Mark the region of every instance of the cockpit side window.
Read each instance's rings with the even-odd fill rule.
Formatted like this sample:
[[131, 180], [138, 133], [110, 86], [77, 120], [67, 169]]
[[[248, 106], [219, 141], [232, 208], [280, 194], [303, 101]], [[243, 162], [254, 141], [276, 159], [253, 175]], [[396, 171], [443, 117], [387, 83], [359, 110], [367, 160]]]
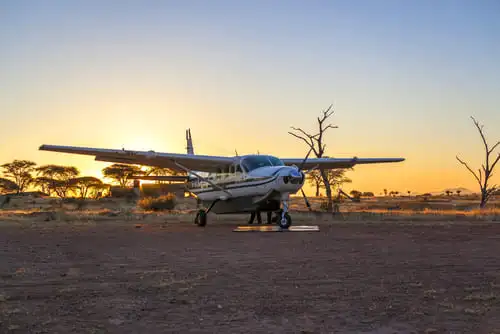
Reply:
[[281, 160], [276, 157], [272, 156], [268, 156], [268, 157], [271, 162], [273, 166], [284, 166], [284, 164]]
[[262, 167], [271, 166], [284, 166], [283, 162], [279, 159], [275, 157], [261, 155], [263, 156], [248, 156], [242, 159], [241, 164], [244, 169], [248, 172], [255, 169]]

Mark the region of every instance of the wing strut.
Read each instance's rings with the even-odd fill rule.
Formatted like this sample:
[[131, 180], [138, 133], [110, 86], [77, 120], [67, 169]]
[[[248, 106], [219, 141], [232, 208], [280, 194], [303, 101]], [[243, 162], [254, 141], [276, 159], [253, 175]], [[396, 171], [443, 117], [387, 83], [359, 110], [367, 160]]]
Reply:
[[175, 164], [180, 168], [184, 170], [188, 173], [190, 173], [203, 180], [213, 186], [213, 187], [218, 189], [224, 192], [230, 196], [232, 196], [232, 194], [230, 192], [226, 190], [222, 187], [203, 177], [192, 171], [175, 161], [174, 160], [174, 164]]

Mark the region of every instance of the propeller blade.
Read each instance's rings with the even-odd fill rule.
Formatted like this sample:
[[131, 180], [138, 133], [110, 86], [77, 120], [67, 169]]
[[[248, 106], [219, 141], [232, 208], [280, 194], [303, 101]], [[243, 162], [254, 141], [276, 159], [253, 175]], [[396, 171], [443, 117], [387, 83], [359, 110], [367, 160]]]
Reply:
[[315, 165], [314, 167], [304, 172], [305, 176], [306, 175], [312, 171], [318, 168], [318, 165]]
[[311, 206], [307, 198], [307, 197], [304, 192], [302, 188], [301, 187], [301, 191], [307, 207], [308, 207], [309, 211], [312, 211]]
[[311, 147], [306, 156], [299, 167], [299, 170], [303, 170], [302, 169], [308, 158], [308, 157], [310, 154], [313, 148], [314, 147]]

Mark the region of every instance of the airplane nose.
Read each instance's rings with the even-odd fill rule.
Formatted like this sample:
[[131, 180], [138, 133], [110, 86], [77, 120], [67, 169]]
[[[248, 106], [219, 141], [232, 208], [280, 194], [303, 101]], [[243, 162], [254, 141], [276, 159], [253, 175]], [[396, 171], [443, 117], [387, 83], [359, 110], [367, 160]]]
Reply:
[[290, 183], [293, 184], [299, 184], [303, 182], [304, 180], [304, 176], [305, 176], [301, 171], [295, 170], [291, 170], [288, 174], [288, 175], [283, 176], [283, 182], [286, 184]]

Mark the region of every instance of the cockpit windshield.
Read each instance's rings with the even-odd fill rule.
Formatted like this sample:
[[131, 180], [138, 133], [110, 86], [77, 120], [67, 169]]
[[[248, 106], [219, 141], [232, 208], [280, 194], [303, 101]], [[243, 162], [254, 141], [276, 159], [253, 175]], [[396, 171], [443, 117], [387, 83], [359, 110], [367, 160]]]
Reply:
[[241, 159], [241, 165], [246, 172], [248, 172], [257, 168], [268, 166], [284, 166], [284, 163], [279, 159], [273, 156], [261, 155], [257, 155], [253, 156], [247, 156]]

